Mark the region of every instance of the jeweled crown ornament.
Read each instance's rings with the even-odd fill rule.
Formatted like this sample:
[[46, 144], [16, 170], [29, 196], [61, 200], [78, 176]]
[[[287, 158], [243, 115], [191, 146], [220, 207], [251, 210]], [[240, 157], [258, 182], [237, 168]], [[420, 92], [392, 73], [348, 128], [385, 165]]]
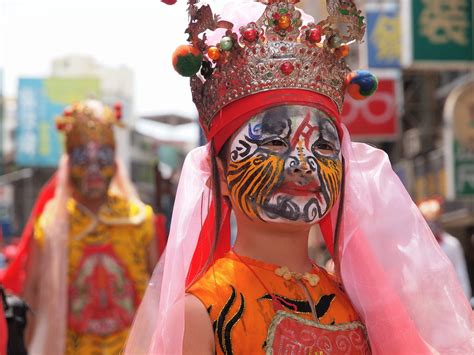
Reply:
[[[348, 92], [357, 99], [365, 98], [375, 91], [377, 80], [369, 73], [369, 77], [358, 81], [359, 74], [352, 74], [344, 59], [349, 53], [349, 44], [362, 40], [365, 30], [364, 19], [352, 0], [327, 0], [328, 18], [318, 23], [303, 24], [301, 11], [295, 6], [300, 0], [260, 0], [265, 6], [264, 12], [258, 20], [238, 28], [213, 13], [209, 5], [198, 6], [198, 0], [188, 0], [190, 20], [187, 31], [190, 45], [180, 47], [175, 53], [173, 60], [175, 67], [180, 74], [191, 77], [191, 84], [193, 100], [197, 107], [202, 125], [206, 132], [210, 130], [213, 118], [224, 106], [243, 97], [266, 91], [280, 89], [300, 89], [320, 93], [332, 99], [341, 113], [347, 85], [352, 85], [352, 90]], [[224, 29], [225, 33], [219, 43], [211, 45], [207, 43], [206, 30]]]
[[121, 127], [122, 109], [122, 105], [119, 103], [115, 104], [113, 108], [104, 105], [100, 102], [95, 100], [87, 100], [87, 101], [75, 103], [65, 109], [62, 115], [56, 118], [56, 126], [58, 130], [65, 133], [66, 152], [70, 152], [75, 147], [81, 146], [90, 141], [94, 141], [103, 144], [115, 147], [115, 141], [113, 127], [117, 125]]

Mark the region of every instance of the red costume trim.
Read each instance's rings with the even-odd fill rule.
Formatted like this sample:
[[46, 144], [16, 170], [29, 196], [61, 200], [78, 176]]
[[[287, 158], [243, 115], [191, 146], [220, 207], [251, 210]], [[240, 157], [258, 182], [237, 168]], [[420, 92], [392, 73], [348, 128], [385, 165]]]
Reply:
[[6, 290], [18, 295], [22, 293], [26, 277], [26, 270], [28, 261], [31, 251], [31, 243], [33, 239], [34, 226], [38, 217], [41, 215], [48, 201], [54, 197], [57, 181], [57, 175], [55, 174], [43, 187], [40, 192], [31, 213], [26, 225], [23, 230], [16, 257], [9, 265], [5, 271], [0, 276], [0, 282]]

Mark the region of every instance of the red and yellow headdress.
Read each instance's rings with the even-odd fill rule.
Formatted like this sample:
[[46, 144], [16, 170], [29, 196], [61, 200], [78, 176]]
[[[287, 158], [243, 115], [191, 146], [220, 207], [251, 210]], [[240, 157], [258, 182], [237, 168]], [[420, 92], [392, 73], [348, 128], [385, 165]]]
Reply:
[[65, 133], [66, 143], [66, 150], [69, 154], [73, 148], [83, 145], [90, 141], [95, 141], [115, 148], [115, 141], [113, 129], [114, 125], [121, 125], [120, 121], [122, 114], [121, 104], [116, 104], [113, 109], [102, 104], [101, 102], [93, 100], [88, 100], [83, 102], [75, 103], [65, 109], [62, 116], [56, 118], [56, 123], [58, 130]]
[[[238, 27], [214, 14], [209, 4], [198, 7], [198, 0], [189, 0], [190, 22], [187, 31], [190, 44], [178, 47], [173, 56], [174, 67], [181, 75], [190, 76], [193, 100], [198, 110], [201, 125], [208, 139], [214, 139], [217, 150], [232, 133], [250, 117], [263, 109], [282, 104], [305, 104], [320, 107], [338, 121], [342, 109], [346, 87], [350, 94], [359, 99], [369, 96], [375, 91], [377, 84], [375, 77], [367, 72], [356, 74], [351, 72], [344, 59], [349, 52], [349, 44], [361, 40], [365, 32], [364, 19], [352, 0], [327, 1], [329, 17], [317, 23], [311, 21], [304, 23], [302, 11], [294, 6], [300, 0], [259, 0], [260, 4], [253, 4], [252, 11], [264, 10], [257, 20], [242, 24]], [[208, 37], [210, 31], [216, 32]]]

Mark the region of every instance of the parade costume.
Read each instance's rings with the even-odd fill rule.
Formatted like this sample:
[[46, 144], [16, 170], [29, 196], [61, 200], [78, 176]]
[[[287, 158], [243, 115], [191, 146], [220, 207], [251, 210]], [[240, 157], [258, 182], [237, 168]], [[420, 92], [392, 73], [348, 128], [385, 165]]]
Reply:
[[[112, 152], [116, 146], [112, 129], [119, 114], [93, 100], [71, 106], [58, 121], [58, 128], [66, 133], [66, 148], [68, 155], [62, 158], [55, 180], [54, 196], [45, 206], [34, 227], [34, 237], [36, 256], [29, 270], [38, 269], [37, 294], [29, 294], [30, 299], [37, 301], [32, 307], [35, 314], [33, 332], [28, 351], [34, 354], [71, 354], [82, 353], [117, 354], [122, 350], [134, 315], [145, 290], [148, 279], [147, 251], [154, 236], [154, 226], [152, 209], [141, 202], [120, 162], [116, 161], [117, 171], [113, 172], [105, 162], [108, 158], [114, 163], [113, 153], [109, 157], [105, 152]], [[82, 149], [100, 149], [101, 172], [112, 179], [105, 201], [96, 215], [72, 197], [72, 175], [84, 174], [82, 167], [70, 163], [69, 159], [78, 159], [73, 155]], [[26, 293], [32, 292], [25, 285]], [[79, 157], [85, 163], [85, 157]], [[108, 150], [101, 150], [102, 145]]]
[[[183, 349], [185, 292], [193, 294], [207, 307], [214, 330], [216, 353], [249, 353], [244, 327], [259, 329], [251, 353], [339, 354], [348, 353], [400, 354], [473, 353], [472, 312], [452, 269], [414, 203], [393, 171], [385, 153], [368, 145], [351, 142], [349, 133], [340, 120], [345, 91], [359, 99], [374, 91], [373, 77], [365, 72], [351, 73], [344, 62], [348, 42], [362, 39], [364, 32], [363, 18], [352, 1], [327, 1], [329, 18], [316, 24], [293, 5], [298, 0], [268, 0], [259, 2], [235, 1], [216, 16], [208, 5], [198, 6], [196, 1], [189, 1], [190, 24], [188, 30], [190, 45], [179, 47], [174, 56], [174, 65], [180, 74], [191, 76], [193, 99], [198, 109], [200, 122], [210, 143], [189, 153], [184, 164], [176, 199], [167, 249], [155, 271], [139, 311], [127, 345], [127, 354], [181, 354]], [[229, 207], [223, 200], [221, 221], [215, 223], [215, 196], [209, 183], [212, 174], [209, 154], [216, 154], [239, 128], [260, 112], [280, 105], [303, 105], [317, 109], [332, 118], [340, 138], [344, 172], [340, 198], [319, 224], [329, 250], [335, 261], [337, 273], [335, 281], [320, 270], [306, 275], [310, 280], [317, 276], [321, 285], [329, 284], [331, 289], [316, 293], [302, 274], [297, 277], [305, 287], [297, 289], [291, 280], [275, 281], [275, 273], [293, 276], [283, 265], [262, 265], [257, 261], [229, 254]], [[346, 296], [350, 303], [327, 308], [336, 324], [332, 330], [319, 325], [328, 325], [316, 315], [298, 314], [298, 306], [314, 311], [305, 302], [319, 304], [318, 300], [333, 295], [342, 303]], [[328, 333], [330, 339], [356, 329], [359, 343], [322, 343]], [[222, 226], [216, 249], [211, 248], [216, 223]], [[336, 295], [337, 279], [341, 282], [342, 291]], [[341, 25], [346, 25], [346, 32], [338, 32]], [[214, 260], [210, 267], [205, 261]]]
[[[344, 349], [348, 352], [365, 354], [369, 353], [366, 331], [358, 316], [342, 290], [338, 288], [335, 278], [322, 269], [316, 266], [309, 272], [301, 275], [293, 274], [285, 268], [255, 260], [230, 252], [215, 263], [205, 276], [191, 286], [187, 291], [200, 299], [209, 313], [211, 322], [215, 328], [215, 341], [217, 354], [244, 354], [263, 353], [265, 348], [272, 349], [273, 353], [278, 353], [277, 349], [302, 346], [309, 348], [316, 354], [326, 349]], [[315, 337], [307, 337], [308, 331], [318, 334], [319, 339]]]

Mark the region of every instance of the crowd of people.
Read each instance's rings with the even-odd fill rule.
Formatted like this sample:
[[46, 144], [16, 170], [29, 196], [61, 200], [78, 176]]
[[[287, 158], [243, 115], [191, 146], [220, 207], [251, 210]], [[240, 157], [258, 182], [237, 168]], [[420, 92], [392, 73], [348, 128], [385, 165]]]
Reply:
[[[121, 110], [92, 100], [71, 104], [57, 120], [57, 127], [65, 135], [65, 151], [55, 174], [40, 193], [22, 235], [17, 254], [2, 277], [3, 288], [25, 300], [15, 337], [6, 338], [11, 324], [0, 323], [0, 354], [7, 353], [55, 354], [249, 354], [474, 354], [473, 312], [469, 303], [470, 288], [465, 281], [465, 266], [450, 261], [452, 238], [439, 228], [440, 205], [414, 203], [393, 170], [385, 153], [371, 146], [353, 142], [340, 119], [345, 93], [362, 100], [376, 90], [377, 78], [365, 71], [351, 71], [345, 61], [350, 45], [362, 40], [365, 29], [363, 17], [353, 1], [327, 1], [329, 17], [318, 23], [296, 6], [297, 0], [232, 1], [217, 15], [210, 6], [189, 0], [189, 43], [178, 47], [172, 61], [179, 74], [190, 77], [191, 90], [208, 143], [191, 151], [185, 160], [178, 186], [166, 249], [158, 246], [152, 209], [141, 201], [115, 151], [114, 126], [120, 126]], [[309, 234], [321, 235], [333, 265], [320, 266], [310, 257]], [[231, 213], [235, 217], [236, 237], [231, 239]], [[6, 312], [10, 302], [4, 298]]]

